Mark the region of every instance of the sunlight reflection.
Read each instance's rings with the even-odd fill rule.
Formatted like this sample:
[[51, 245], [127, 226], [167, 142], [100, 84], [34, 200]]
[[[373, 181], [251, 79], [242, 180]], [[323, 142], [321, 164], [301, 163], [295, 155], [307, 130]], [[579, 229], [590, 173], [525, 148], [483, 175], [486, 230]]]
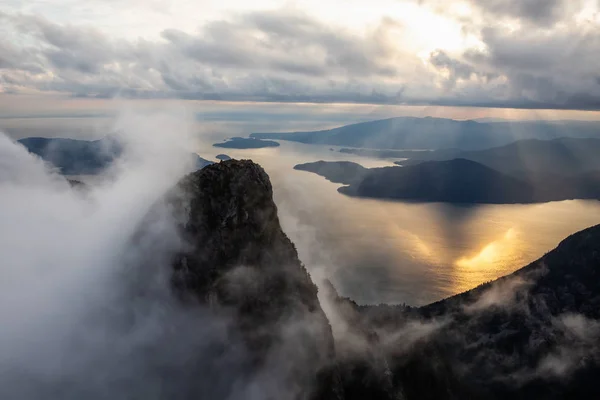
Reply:
[[491, 267], [501, 259], [506, 258], [509, 253], [514, 252], [515, 248], [515, 244], [517, 237], [517, 232], [514, 227], [507, 230], [507, 231], [500, 239], [493, 241], [485, 246], [483, 248], [479, 253], [474, 256], [469, 258], [463, 257], [456, 261], [456, 266], [467, 268], [477, 268], [482, 269]]
[[422, 239], [417, 235], [413, 234], [412, 235], [415, 249], [420, 253], [426, 258], [430, 258], [432, 257], [434, 253], [430, 246]]

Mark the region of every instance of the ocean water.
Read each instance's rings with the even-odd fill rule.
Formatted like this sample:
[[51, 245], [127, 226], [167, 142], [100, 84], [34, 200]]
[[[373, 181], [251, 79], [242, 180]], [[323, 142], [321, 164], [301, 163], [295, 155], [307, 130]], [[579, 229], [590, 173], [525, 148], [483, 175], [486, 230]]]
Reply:
[[[199, 140], [195, 151], [204, 158], [214, 160], [215, 155], [223, 153], [239, 159], [252, 159], [262, 165], [270, 176], [283, 228], [297, 246], [300, 257], [315, 280], [330, 279], [341, 294], [363, 304], [400, 303], [423, 305], [458, 293], [510, 273], [536, 259], [555, 247], [565, 237], [587, 227], [600, 223], [600, 201], [567, 201], [528, 205], [455, 205], [436, 203], [415, 203], [346, 197], [336, 191], [340, 186], [312, 173], [293, 170], [295, 164], [321, 160], [331, 161], [342, 160], [356, 161], [366, 167], [393, 165], [391, 160], [380, 160], [339, 153], [337, 147], [306, 145], [282, 141], [279, 148], [238, 150], [214, 148], [212, 144], [228, 136], [245, 136], [252, 131], [265, 131], [273, 127], [262, 120], [258, 126], [249, 126], [247, 121], [224, 124], [201, 121], [198, 126]], [[70, 137], [88, 139], [101, 137], [112, 124], [109, 118], [38, 118], [21, 120], [1, 120], [0, 128], [17, 138], [32, 136]], [[291, 129], [298, 124], [293, 121], [283, 128]], [[280, 119], [270, 124], [283, 124]]]
[[240, 150], [201, 148], [200, 154], [209, 159], [222, 152], [236, 158], [250, 158], [262, 165], [271, 178], [283, 228], [297, 246], [301, 258], [315, 279], [329, 278], [341, 294], [363, 304], [400, 303], [423, 305], [470, 289], [480, 284], [508, 274], [533, 261], [558, 245], [563, 238], [582, 229], [600, 223], [600, 201], [566, 201], [527, 205], [456, 205], [437, 203], [415, 203], [346, 197], [336, 191], [340, 186], [312, 173], [293, 170], [295, 164], [320, 160], [346, 160], [358, 162], [366, 167], [391, 165], [391, 161], [372, 159], [330, 151], [330, 147], [281, 142], [280, 148]]

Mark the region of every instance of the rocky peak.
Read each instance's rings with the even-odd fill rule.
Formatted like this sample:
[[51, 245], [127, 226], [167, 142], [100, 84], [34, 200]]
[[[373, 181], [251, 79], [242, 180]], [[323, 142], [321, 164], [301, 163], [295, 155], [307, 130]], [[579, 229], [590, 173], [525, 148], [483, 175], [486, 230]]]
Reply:
[[[209, 297], [222, 303], [235, 303], [239, 300], [231, 286], [231, 272], [241, 267], [253, 271], [259, 281], [268, 275], [270, 281], [265, 283], [273, 293], [256, 292], [258, 297], [277, 297], [269, 299], [270, 303], [294, 299], [294, 303], [301, 304], [311, 312], [320, 309], [316, 295], [317, 289], [299, 259], [294, 245], [281, 229], [269, 177], [259, 165], [247, 160], [232, 160], [209, 166], [185, 177], [178, 185], [180, 195], [177, 202], [177, 213], [187, 213], [181, 228], [190, 250], [180, 255], [175, 265], [176, 273], [176, 283], [202, 301], [210, 301]], [[250, 286], [252, 282], [246, 282], [246, 286]], [[251, 289], [245, 286], [244, 291]]]
[[170, 201], [180, 222], [179, 228], [186, 244], [185, 250], [175, 258], [173, 280], [174, 286], [185, 300], [211, 305], [214, 311], [231, 313], [251, 352], [257, 369], [275, 357], [285, 354], [292, 348], [302, 354], [282, 379], [287, 384], [299, 387], [297, 398], [336, 398], [333, 338], [329, 324], [317, 298], [317, 288], [299, 259], [295, 246], [281, 229], [269, 177], [260, 166], [248, 160], [230, 160], [211, 165], [185, 177], [173, 192]]
[[[514, 274], [457, 296], [419, 309], [386, 306], [364, 307], [338, 295], [332, 285], [325, 285], [325, 297], [337, 316], [347, 323], [346, 341], [337, 339], [335, 346], [331, 328], [317, 298], [317, 289], [298, 257], [295, 247], [281, 229], [269, 179], [261, 167], [248, 160], [230, 160], [208, 166], [185, 177], [169, 196], [185, 246], [173, 262], [173, 281], [176, 291], [186, 303], [209, 305], [212, 312], [232, 316], [235, 330], [240, 333], [251, 355], [250, 375], [267, 370], [279, 386], [293, 394], [286, 398], [318, 400], [371, 398], [375, 399], [542, 398], [580, 398], [599, 393], [595, 383], [600, 367], [597, 344], [599, 245], [600, 227], [591, 228], [567, 239], [555, 250]], [[549, 355], [556, 358], [564, 353], [578, 363], [570, 380], [550, 380], [539, 375]], [[586, 323], [593, 328], [579, 337], [568, 330]], [[260, 398], [276, 399], [278, 393]]]

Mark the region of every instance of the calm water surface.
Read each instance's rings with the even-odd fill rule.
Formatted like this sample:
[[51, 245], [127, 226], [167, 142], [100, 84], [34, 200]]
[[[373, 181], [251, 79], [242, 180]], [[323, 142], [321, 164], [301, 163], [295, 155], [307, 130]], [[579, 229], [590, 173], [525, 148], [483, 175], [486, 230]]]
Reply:
[[588, 226], [600, 223], [600, 201], [568, 201], [529, 205], [453, 205], [437, 203], [410, 203], [345, 197], [336, 191], [339, 186], [311, 173], [292, 170], [295, 164], [319, 160], [351, 160], [368, 167], [391, 165], [391, 161], [377, 160], [329, 151], [329, 147], [313, 146], [282, 142], [281, 148], [238, 150], [203, 147], [200, 155], [210, 158], [219, 153], [225, 153], [235, 158], [250, 158], [261, 164], [270, 175], [284, 230], [297, 245], [301, 258], [315, 278], [330, 278], [341, 293], [361, 303], [403, 303], [421, 305], [467, 290], [482, 283], [510, 273], [536, 259], [553, 248], [565, 237]]
[[[230, 136], [244, 136], [251, 131], [268, 131], [277, 126], [284, 130], [302, 129], [299, 123], [270, 118], [263, 121], [243, 121], [223, 126], [202, 121], [197, 128], [203, 138], [196, 151], [204, 158], [213, 159], [216, 154], [225, 153], [236, 158], [250, 158], [263, 165], [271, 178], [282, 225], [299, 250], [300, 256], [315, 279], [330, 278], [341, 293], [361, 303], [402, 303], [422, 305], [471, 288], [481, 283], [508, 274], [534, 260], [553, 248], [566, 236], [589, 226], [600, 223], [600, 201], [570, 201], [531, 205], [492, 205], [470, 206], [397, 202], [345, 197], [336, 191], [339, 186], [311, 173], [292, 170], [295, 164], [319, 160], [351, 160], [368, 167], [391, 165], [391, 161], [377, 160], [329, 151], [329, 146], [313, 146], [282, 142], [281, 148], [242, 150], [212, 148], [211, 144]], [[112, 122], [107, 118], [59, 118], [43, 119], [1, 120], [0, 127], [9, 131], [16, 138], [31, 136], [55, 136], [88, 139], [103, 136]]]

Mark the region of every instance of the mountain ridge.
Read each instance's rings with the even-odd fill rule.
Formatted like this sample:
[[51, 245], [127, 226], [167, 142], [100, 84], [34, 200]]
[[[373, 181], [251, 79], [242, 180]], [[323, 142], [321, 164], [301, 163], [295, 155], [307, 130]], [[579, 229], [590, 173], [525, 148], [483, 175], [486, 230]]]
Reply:
[[383, 167], [367, 169], [353, 162], [321, 161], [296, 165], [294, 169], [316, 173], [335, 183], [347, 185], [337, 189], [340, 193], [351, 196], [400, 200], [435, 202], [504, 204], [517, 203], [536, 203], [577, 199], [600, 199], [600, 170], [595, 170], [571, 176], [565, 176], [556, 174], [524, 171], [519, 174], [512, 175], [494, 169], [486, 165], [469, 159], [453, 158], [442, 161], [422, 161], [404, 166], [392, 167]]
[[596, 156], [600, 151], [600, 139], [594, 138], [558, 138], [553, 140], [530, 139], [517, 141], [504, 146], [476, 151], [467, 151], [453, 150], [413, 153], [409, 160], [396, 162], [400, 165], [412, 165], [427, 161], [443, 161], [455, 158], [464, 158], [480, 163], [504, 173], [515, 176], [532, 175], [538, 175], [548, 173], [570, 176], [600, 169], [600, 158]]
[[[374, 333], [378, 339], [370, 342], [370, 351], [382, 352], [394, 376], [394, 388], [407, 399], [519, 399], [540, 398], [553, 399], [576, 398], [596, 398], [600, 393], [595, 381], [600, 369], [600, 280], [600, 224], [570, 235], [542, 257], [510, 274], [467, 291], [421, 307], [401, 305], [360, 305], [335, 293], [338, 310], [358, 331]], [[416, 327], [423, 332], [421, 337], [414, 338]], [[397, 337], [393, 343], [384, 344], [390, 337]], [[402, 345], [403, 341], [409, 341], [410, 345]], [[376, 397], [387, 400], [393, 397]]]
[[[226, 160], [185, 176], [166, 198], [179, 222], [178, 229], [185, 243], [184, 250], [174, 257], [172, 282], [176, 292], [185, 302], [209, 305], [213, 312], [232, 314], [237, 332], [241, 333], [252, 360], [250, 374], [270, 366], [274, 358], [280, 362], [285, 354], [293, 351], [292, 347], [301, 344], [304, 348], [303, 356], [296, 356], [297, 365], [289, 365], [289, 371], [277, 371], [278, 378], [286, 385], [297, 387], [299, 398], [322, 400], [341, 398], [339, 380], [335, 367], [335, 352], [331, 328], [317, 297], [317, 288], [299, 259], [295, 246], [281, 228], [269, 177], [260, 166], [248, 160]], [[301, 320], [305, 326], [295, 327], [293, 331], [286, 333], [288, 324], [295, 324]], [[317, 388], [313, 387], [312, 382], [318, 382]]]
[[[299, 366], [289, 375], [276, 376], [286, 385], [300, 385], [298, 398], [355, 400], [369, 398], [378, 400], [405, 399], [517, 399], [536, 398], [559, 399], [574, 395], [578, 398], [593, 398], [600, 393], [595, 376], [600, 372], [598, 338], [594, 327], [600, 315], [600, 225], [571, 235], [546, 255], [512, 274], [463, 293], [420, 308], [393, 305], [361, 306], [338, 295], [333, 287], [324, 286], [321, 300], [317, 299], [317, 288], [299, 260], [293, 244], [281, 230], [268, 177], [261, 168], [249, 161], [230, 160], [210, 166], [183, 179], [170, 199], [175, 209], [189, 217], [181, 220], [180, 229], [190, 246], [174, 258], [174, 289], [216, 309], [230, 308], [252, 352], [257, 352], [255, 368], [262, 365], [270, 349], [278, 349], [281, 316], [293, 312], [315, 316], [318, 329], [305, 331], [304, 343], [318, 343], [302, 347], [303, 352], [322, 360], [311, 368]], [[321, 304], [327, 297], [339, 323], [340, 317], [347, 327], [342, 335], [332, 336], [331, 313], [326, 318]], [[237, 275], [238, 265], [258, 266], [251, 275]], [[556, 360], [566, 363], [564, 369], [555, 369]], [[569, 379], [549, 379], [568, 372]]]
[[458, 148], [464, 150], [477, 150], [501, 146], [517, 140], [534, 138], [543, 139], [552, 139], [565, 136], [578, 137], [599, 137], [600, 124], [584, 122], [542, 122], [538, 121], [480, 122], [471, 120], [461, 121], [439, 118], [396, 117], [386, 119], [356, 123], [330, 129], [315, 131], [280, 133], [251, 133], [250, 138], [287, 140], [310, 144], [320, 144], [379, 149], [441, 149]]

